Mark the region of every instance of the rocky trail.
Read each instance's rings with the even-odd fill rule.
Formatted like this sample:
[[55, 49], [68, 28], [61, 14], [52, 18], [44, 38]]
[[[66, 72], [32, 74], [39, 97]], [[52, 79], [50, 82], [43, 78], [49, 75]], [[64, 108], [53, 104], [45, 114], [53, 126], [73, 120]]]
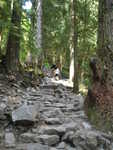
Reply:
[[4, 87], [3, 82], [0, 82], [0, 150], [113, 150], [113, 139], [110, 133], [108, 134], [99, 131], [93, 128], [88, 121], [88, 119], [83, 109], [84, 98], [80, 95], [76, 95], [71, 92], [71, 89], [64, 86], [60, 84], [54, 83], [48, 80], [42, 84], [38, 87], [35, 88], [31, 87], [25, 89], [20, 87], [18, 84], [14, 84], [8, 85], [7, 83]]

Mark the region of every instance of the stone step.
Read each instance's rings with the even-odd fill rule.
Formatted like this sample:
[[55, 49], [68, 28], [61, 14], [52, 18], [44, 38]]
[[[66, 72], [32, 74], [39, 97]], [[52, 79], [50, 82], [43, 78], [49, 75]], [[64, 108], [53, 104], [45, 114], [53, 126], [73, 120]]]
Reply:
[[18, 144], [15, 150], [50, 150], [50, 147], [49, 146], [38, 143], [30, 143], [28, 144]]

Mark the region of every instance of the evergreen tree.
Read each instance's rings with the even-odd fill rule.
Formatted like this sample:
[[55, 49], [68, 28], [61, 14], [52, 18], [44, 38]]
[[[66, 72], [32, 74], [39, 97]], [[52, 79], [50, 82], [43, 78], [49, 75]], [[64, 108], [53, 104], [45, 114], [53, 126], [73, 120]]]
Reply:
[[36, 18], [36, 46], [37, 50], [41, 51], [40, 56], [37, 56], [36, 59], [36, 63], [38, 63], [38, 64], [41, 68], [43, 60], [42, 45], [42, 0], [37, 0], [37, 5], [36, 14], [37, 12], [36, 16], [37, 20]]
[[71, 20], [70, 31], [70, 50], [69, 48], [70, 52], [70, 62], [69, 73], [69, 77], [70, 81], [74, 81], [74, 39], [73, 41], [74, 37], [74, 27], [75, 29], [74, 20], [74, 11], [73, 7], [74, 9], [73, 4], [73, 0], [71, 0], [70, 3], [70, 16]]
[[19, 67], [18, 69], [19, 63], [19, 57], [20, 43], [21, 27], [21, 15], [22, 11], [21, 9], [22, 5], [22, 1], [20, 0], [16, 1], [18, 0], [14, 0], [13, 3], [13, 7], [11, 19], [11, 25], [8, 38], [7, 47], [6, 56], [6, 60], [7, 70], [10, 71], [14, 71], [14, 72], [18, 71]]
[[74, 85], [73, 90], [76, 94], [79, 90], [78, 75], [78, 53], [77, 46], [78, 38], [77, 31], [78, 33], [77, 28], [77, 0], [73, 0], [73, 4], [74, 16], [73, 15], [74, 19], [73, 22], [74, 20], [73, 24], [74, 22], [74, 34], [73, 38], [74, 46]]
[[98, 42], [97, 40], [98, 47], [98, 55], [101, 60], [102, 63], [104, 68], [103, 69], [107, 70], [107, 82], [113, 85], [113, 8], [112, 10], [113, 6], [112, 0], [99, 0], [99, 11], [98, 24], [99, 22], [98, 31]]

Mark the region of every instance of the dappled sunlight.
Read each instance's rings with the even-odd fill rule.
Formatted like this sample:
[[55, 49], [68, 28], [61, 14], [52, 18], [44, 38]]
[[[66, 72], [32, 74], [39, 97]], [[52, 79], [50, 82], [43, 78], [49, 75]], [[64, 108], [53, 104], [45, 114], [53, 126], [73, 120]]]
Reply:
[[26, 1], [24, 6], [22, 7], [27, 10], [28, 10], [32, 8], [32, 4], [31, 1]]
[[88, 91], [87, 87], [83, 84], [81, 83], [79, 86], [79, 91], [85, 95], [86, 95]]
[[[68, 79], [55, 80], [54, 78], [50, 78], [50, 80], [52, 83], [61, 84], [64, 86], [68, 87], [73, 88], [73, 82]], [[85, 95], [86, 95], [88, 91], [87, 87], [83, 84], [80, 84], [79, 87], [79, 92], [84, 94]]]
[[73, 82], [72, 82], [68, 79], [64, 79], [58, 80], [58, 81], [53, 78], [51, 78], [51, 81], [52, 83], [61, 84], [67, 87], [73, 87]]

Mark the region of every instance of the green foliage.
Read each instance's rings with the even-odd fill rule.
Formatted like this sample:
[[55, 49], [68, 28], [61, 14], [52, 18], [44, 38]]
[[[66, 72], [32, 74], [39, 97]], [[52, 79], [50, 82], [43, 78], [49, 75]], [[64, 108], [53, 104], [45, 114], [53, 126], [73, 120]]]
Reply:
[[[43, 0], [43, 21], [42, 25], [43, 33], [43, 49], [37, 49], [36, 46], [35, 42], [36, 22], [36, 17], [37, 0], [31, 0], [32, 4], [32, 9], [28, 10], [26, 10], [22, 9], [21, 35], [18, 35], [22, 37], [21, 38], [20, 49], [20, 59], [21, 63], [26, 62], [28, 52], [29, 53], [31, 53], [33, 61], [42, 53], [43, 50], [44, 54], [44, 63], [49, 63], [49, 64], [53, 63], [53, 58], [55, 58], [55, 64], [57, 60], [59, 63], [60, 56], [62, 56], [62, 60], [63, 74], [66, 74], [67, 77], [69, 73], [70, 55], [69, 49], [70, 51], [70, 46], [72, 43], [72, 39], [69, 37], [72, 36], [71, 30], [72, 26], [71, 5], [71, 4], [70, 0]], [[88, 66], [90, 57], [96, 53], [96, 46], [97, 36], [96, 38], [97, 30], [97, 17], [98, 1], [96, 0], [78, 0], [77, 10], [78, 28], [78, 58], [79, 72], [80, 82], [86, 85], [86, 86], [90, 85], [90, 79], [89, 75], [90, 73], [89, 64]], [[11, 1], [13, 0], [4, 1], [6, 0], [1, 0], [0, 3], [0, 33], [2, 33], [2, 41], [0, 44], [1, 50], [2, 48], [2, 53], [5, 54], [5, 50], [6, 48], [8, 35], [11, 24], [10, 25], [11, 15]], [[23, 5], [26, 1], [28, 0], [23, 0]]]
[[9, 0], [7, 2], [4, 0], [0, 0], [0, 32], [1, 40], [0, 45], [1, 53], [4, 54], [5, 54], [6, 45], [8, 36], [8, 34], [10, 26], [10, 21], [11, 17], [10, 19], [11, 15], [11, 1]]
[[29, 50], [28, 44], [29, 38], [30, 23], [30, 21], [28, 20], [26, 12], [23, 12], [22, 17], [22, 22], [21, 29], [22, 33], [21, 40], [20, 55], [20, 59], [23, 63], [25, 61], [27, 54]]
[[[70, 4], [71, 4], [69, 0], [63, 1], [53, 0], [55, 1], [49, 0], [48, 1], [44, 1], [43, 6], [43, 13], [44, 17], [43, 26], [43, 38], [44, 36], [43, 42], [43, 46], [50, 60], [51, 55], [52, 56], [59, 57], [59, 54], [62, 54], [63, 58], [63, 65], [66, 65], [66, 68], [69, 68], [69, 61], [70, 61], [69, 57], [69, 53], [70, 45], [73, 42], [70, 40], [72, 24], [70, 9]], [[98, 3], [97, 1], [89, 0], [88, 1], [84, 0], [85, 1], [78, 0], [78, 4], [77, 9], [78, 11], [77, 15], [78, 21], [78, 49], [79, 73], [80, 81], [86, 85], [87, 87], [90, 83], [89, 76], [90, 72], [89, 67], [89, 60], [96, 52], [96, 46], [97, 36], [96, 38], [97, 30], [97, 17]]]
[[43, 13], [44, 17], [43, 26], [43, 38], [44, 36], [43, 46], [46, 51], [48, 50], [48, 53], [55, 51], [56, 56], [62, 53], [63, 54], [68, 47], [69, 35], [68, 37], [69, 33], [69, 1], [60, 1], [56, 0], [52, 1], [53, 0], [43, 1]]
[[44, 65], [48, 70], [50, 68], [50, 64], [47, 62], [45, 62]]
[[105, 132], [107, 132], [111, 131], [113, 134], [113, 125], [111, 124], [113, 124], [112, 120], [107, 119], [109, 120], [107, 120], [103, 119], [102, 114], [98, 111], [97, 110], [95, 107], [94, 108], [90, 108], [88, 109], [88, 113], [87, 114], [90, 121], [95, 127], [96, 128]]
[[[22, 62], [26, 62], [28, 52], [29, 53], [31, 53], [31, 58], [32, 56], [33, 63], [35, 63], [35, 61], [41, 53], [42, 51], [42, 49], [38, 48], [37, 49], [36, 42], [36, 32], [35, 34], [36, 30], [36, 10], [37, 0], [32, 0], [32, 8], [29, 10], [23, 10], [22, 21], [22, 35], [21, 44], [20, 59]], [[27, 1], [28, 0], [25, 0], [24, 3]]]

